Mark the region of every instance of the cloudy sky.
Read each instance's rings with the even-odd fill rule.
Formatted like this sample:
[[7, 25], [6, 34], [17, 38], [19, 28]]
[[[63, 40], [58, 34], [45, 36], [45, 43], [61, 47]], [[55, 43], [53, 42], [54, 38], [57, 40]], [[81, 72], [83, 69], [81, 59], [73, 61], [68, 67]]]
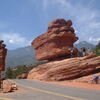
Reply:
[[30, 45], [31, 42], [34, 38], [43, 33], [46, 32], [47, 28], [49, 22], [56, 18], [63, 18], [67, 20], [67, 19], [71, 19], [73, 22], [73, 27], [75, 28], [77, 36], [79, 37], [79, 41], [87, 41], [91, 43], [96, 44], [99, 40], [100, 42], [100, 0], [0, 0], [0, 39], [3, 39], [7, 45], [8, 49], [14, 49], [25, 46]]

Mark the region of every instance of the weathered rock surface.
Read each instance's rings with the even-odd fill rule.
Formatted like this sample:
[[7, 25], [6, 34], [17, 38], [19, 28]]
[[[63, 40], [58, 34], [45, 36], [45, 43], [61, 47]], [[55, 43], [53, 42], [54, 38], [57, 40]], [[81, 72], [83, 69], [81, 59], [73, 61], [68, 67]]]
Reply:
[[5, 60], [7, 52], [7, 49], [5, 48], [6, 46], [7, 45], [3, 44], [3, 40], [0, 40], [0, 72], [5, 70]]
[[11, 82], [12, 81], [6, 80], [4, 80], [2, 85], [2, 89], [3, 93], [8, 93], [18, 89], [16, 84]]
[[35, 79], [47, 81], [58, 81], [62, 80], [75, 79], [83, 76], [92, 74], [93, 73], [100, 72], [100, 56], [95, 56], [97, 55], [93, 54], [88, 56], [83, 57], [79, 57], [67, 59], [56, 61], [49, 62], [44, 64], [40, 65], [29, 72], [28, 77], [28, 79]]
[[78, 39], [75, 34], [74, 32], [74, 28], [70, 26], [72, 26], [72, 21], [70, 20], [67, 21], [63, 19], [56, 19], [54, 20], [49, 24], [47, 32], [39, 36], [34, 40], [32, 41], [32, 45], [35, 50], [36, 55], [36, 59], [39, 60], [52, 60], [57, 59], [63, 57], [68, 57], [68, 54], [69, 56], [71, 52], [70, 52], [72, 48], [73, 50], [73, 54], [76, 55], [78, 51], [77, 48], [76, 49], [73, 45], [73, 43], [77, 41]]
[[12, 83], [10, 81], [4, 80], [3, 83], [2, 88], [3, 86], [3, 93], [7, 93], [12, 91]]

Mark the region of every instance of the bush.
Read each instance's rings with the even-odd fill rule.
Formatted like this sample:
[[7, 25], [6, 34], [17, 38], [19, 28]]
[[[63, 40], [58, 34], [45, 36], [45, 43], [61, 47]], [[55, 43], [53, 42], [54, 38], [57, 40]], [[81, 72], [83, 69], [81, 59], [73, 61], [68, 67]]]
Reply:
[[35, 63], [27, 66], [25, 65], [20, 65], [15, 68], [12, 68], [8, 67], [6, 71], [6, 78], [9, 79], [14, 79], [18, 76], [24, 74], [22, 73], [27, 73], [35, 67], [37, 67], [39, 65], [43, 64], [45, 62], [37, 62]]
[[96, 46], [94, 50], [95, 53], [99, 56], [100, 56], [100, 41]]
[[14, 76], [11, 68], [9, 66], [6, 71], [6, 76], [7, 80], [9, 77], [10, 79], [14, 78]]

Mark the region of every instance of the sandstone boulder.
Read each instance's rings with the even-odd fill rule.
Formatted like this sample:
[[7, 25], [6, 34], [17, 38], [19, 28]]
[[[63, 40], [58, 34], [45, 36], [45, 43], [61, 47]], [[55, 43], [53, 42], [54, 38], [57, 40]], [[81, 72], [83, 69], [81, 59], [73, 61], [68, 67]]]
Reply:
[[67, 59], [55, 61], [53, 61], [40, 65], [29, 72], [28, 77], [28, 79], [35, 79], [47, 81], [56, 81], [65, 80], [74, 79], [88, 75], [95, 73], [100, 72], [100, 56], [97, 56], [93, 54], [94, 55], [91, 55], [83, 57], [79, 57]]
[[7, 80], [3, 80], [2, 89], [3, 93], [8, 93], [18, 89], [17, 85], [16, 84], [11, 82], [12, 81]]
[[63, 57], [67, 57], [69, 56], [71, 52], [70, 53], [70, 49], [73, 49], [73, 55], [77, 55], [78, 50], [73, 45], [73, 43], [77, 41], [78, 39], [75, 34], [74, 32], [74, 28], [72, 26], [72, 22], [71, 20], [67, 20], [67, 21], [63, 19], [56, 19], [49, 24], [47, 32], [39, 36], [34, 40], [32, 41], [32, 45], [35, 50], [36, 58], [38, 60], [52, 60], [57, 59]]
[[17, 76], [17, 79], [26, 79], [28, 75], [29, 74], [24, 73], [21, 75]]
[[3, 93], [7, 93], [12, 91], [12, 83], [10, 81], [6, 80], [4, 80], [3, 83], [2, 87], [3, 89]]

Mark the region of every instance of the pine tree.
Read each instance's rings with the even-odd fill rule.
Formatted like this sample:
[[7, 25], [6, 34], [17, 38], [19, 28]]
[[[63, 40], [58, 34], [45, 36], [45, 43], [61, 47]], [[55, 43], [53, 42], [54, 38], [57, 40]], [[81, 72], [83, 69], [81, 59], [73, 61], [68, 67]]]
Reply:
[[98, 56], [100, 56], [100, 41], [96, 46], [95, 51]]

